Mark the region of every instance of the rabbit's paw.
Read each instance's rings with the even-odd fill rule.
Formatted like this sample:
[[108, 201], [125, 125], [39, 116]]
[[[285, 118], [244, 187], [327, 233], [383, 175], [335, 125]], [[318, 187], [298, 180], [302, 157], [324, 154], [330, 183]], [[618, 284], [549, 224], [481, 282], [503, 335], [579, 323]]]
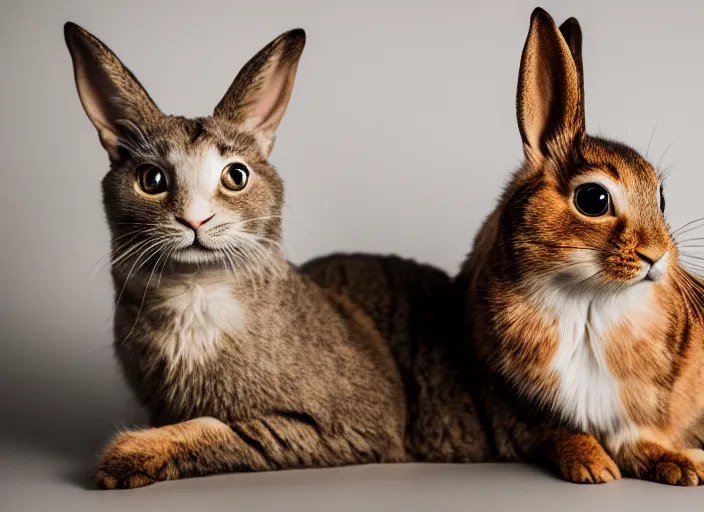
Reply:
[[654, 461], [650, 474], [650, 479], [656, 482], [670, 485], [681, 486], [695, 486], [704, 484], [704, 451], [695, 449], [678, 452], [665, 452], [658, 459]]
[[584, 434], [570, 434], [561, 436], [559, 450], [559, 465], [561, 473], [564, 479], [570, 482], [577, 483], [597, 484], [610, 482], [621, 478], [620, 470], [616, 464], [593, 436]]

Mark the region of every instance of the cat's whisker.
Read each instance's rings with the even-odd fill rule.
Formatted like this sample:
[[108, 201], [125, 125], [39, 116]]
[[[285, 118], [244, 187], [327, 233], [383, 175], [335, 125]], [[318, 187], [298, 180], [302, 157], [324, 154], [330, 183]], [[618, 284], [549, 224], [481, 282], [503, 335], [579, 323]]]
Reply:
[[239, 252], [242, 256], [244, 263], [243, 267], [250, 272], [253, 280], [262, 274], [263, 270], [271, 266], [272, 254], [264, 248], [258, 243], [256, 238], [250, 236], [250, 234], [245, 232], [238, 232], [232, 237], [237, 244], [231, 247], [235, 253]]
[[141, 222], [120, 222], [116, 223], [116, 225], [125, 226], [144, 226], [151, 227], [149, 226], [159, 227], [165, 229], [170, 229], [163, 224], [165, 223], [151, 222], [143, 222], [139, 221]]
[[105, 260], [98, 271], [95, 277], [100, 274], [101, 270], [106, 267], [111, 263], [111, 256], [113, 260], [119, 252], [125, 249], [130, 246], [132, 242], [139, 235], [134, 235], [136, 233], [139, 233], [139, 231], [133, 231], [131, 232], [116, 238], [112, 241], [113, 246], [116, 240], [120, 239], [133, 234], [134, 236], [129, 240], [127, 242], [123, 242], [115, 248], [111, 250], [99, 258], [89, 271], [89, 275], [91, 275], [96, 266], [104, 260]]
[[159, 288], [162, 277], [165, 269], [170, 260], [174, 253], [178, 250], [178, 246], [174, 245], [170, 250], [162, 265], [157, 284], [157, 288]]
[[156, 238], [148, 238], [139, 242], [114, 259], [112, 261], [112, 265], [117, 268], [124, 261], [128, 258], [133, 255], [146, 245], [157, 240], [161, 240], [165, 237], [158, 237]]
[[139, 266], [136, 271], [138, 272], [141, 267], [148, 261], [152, 258], [154, 254], [159, 253], [158, 248], [163, 241], [160, 239], [158, 239], [152, 243], [152, 244], [145, 248], [135, 260], [126, 277], [120, 292], [116, 301], [116, 308], [120, 303], [120, 301], [132, 274], [135, 270], [135, 268], [140, 260], [146, 255], [146, 257]]
[[262, 247], [260, 243], [257, 243], [257, 239], [253, 237], [249, 238], [245, 235], [241, 240], [247, 240], [246, 244], [247, 243], [251, 249], [258, 259], [259, 266], [261, 270], [267, 267], [271, 260], [271, 252]]
[[232, 223], [233, 224], [237, 225], [239, 224], [244, 225], [251, 222], [261, 220], [278, 219], [276, 218], [280, 219], [283, 217], [280, 215], [266, 215], [268, 216], [263, 216], [250, 218], [237, 221]]
[[112, 241], [113, 243], [126, 237], [134, 235], [147, 234], [157, 232], [161, 230], [157, 227], [152, 227], [148, 229], [136, 229], [123, 234], [113, 238]]
[[137, 324], [146, 299], [151, 282], [155, 272], [161, 260], [167, 253], [163, 250], [167, 242], [162, 242], [152, 254], [145, 262], [152, 258], [156, 254], [160, 254], [155, 263], [148, 278], [145, 288], [133, 325], [121, 343], [122, 345], [128, 339], [134, 330]]
[[111, 263], [113, 268], [119, 268], [120, 264], [132, 255], [136, 253], [141, 249], [152, 241], [152, 239], [145, 239], [134, 244], [130, 246], [123, 251], [118, 255], [113, 258], [110, 263]]

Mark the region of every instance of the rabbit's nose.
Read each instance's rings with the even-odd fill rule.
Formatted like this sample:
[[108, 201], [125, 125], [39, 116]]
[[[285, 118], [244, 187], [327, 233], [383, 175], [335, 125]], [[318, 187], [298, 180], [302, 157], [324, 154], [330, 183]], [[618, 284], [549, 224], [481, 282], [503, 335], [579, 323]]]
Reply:
[[638, 253], [639, 257], [650, 265], [646, 278], [653, 281], [657, 281], [666, 273], [669, 260], [669, 251], [650, 251], [646, 252], [639, 250]]
[[653, 265], [657, 262], [664, 256], [667, 251], [660, 248], [654, 247], [649, 247], [645, 248], [639, 248], [635, 251], [641, 259], [645, 261], [651, 265]]

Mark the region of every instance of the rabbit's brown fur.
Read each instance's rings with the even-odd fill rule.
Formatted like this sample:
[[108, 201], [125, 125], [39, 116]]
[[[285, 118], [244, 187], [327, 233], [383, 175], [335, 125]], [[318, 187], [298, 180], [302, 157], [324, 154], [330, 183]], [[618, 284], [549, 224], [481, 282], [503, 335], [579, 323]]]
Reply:
[[[704, 454], [699, 437], [704, 413], [704, 323], [702, 319], [704, 285], [679, 264], [678, 251], [661, 210], [661, 183], [653, 167], [635, 151], [618, 143], [585, 135], [581, 58], [581, 34], [576, 20], [562, 26], [562, 34], [546, 12], [535, 10], [522, 61], [518, 92], [518, 115], [526, 158], [476, 238], [473, 250], [457, 282], [466, 289], [465, 316], [469, 340], [489, 379], [509, 394], [512, 409], [530, 409], [540, 417], [526, 422], [534, 429], [556, 427], [543, 433], [553, 448], [547, 451], [560, 466], [564, 477], [574, 481], [605, 481], [619, 477], [615, 465], [626, 475], [677, 485], [704, 484]], [[612, 214], [591, 218], [578, 212], [572, 200], [579, 184], [589, 182], [603, 183], [612, 197]], [[529, 417], [517, 415], [517, 425]]]

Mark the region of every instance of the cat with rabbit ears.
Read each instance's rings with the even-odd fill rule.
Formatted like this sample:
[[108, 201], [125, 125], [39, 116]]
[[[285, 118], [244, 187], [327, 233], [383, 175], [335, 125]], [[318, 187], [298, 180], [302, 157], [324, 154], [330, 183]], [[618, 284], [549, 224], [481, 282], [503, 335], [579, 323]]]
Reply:
[[[525, 157], [479, 234], [457, 282], [464, 286], [466, 336], [491, 385], [510, 397], [511, 407], [503, 407], [502, 424], [526, 432], [524, 419], [530, 416], [535, 425], [543, 425], [544, 451], [559, 467], [565, 479], [577, 482], [606, 482], [624, 475], [674, 485], [704, 484], [704, 452], [701, 448], [704, 425], [704, 284], [683, 268], [677, 247], [664, 216], [662, 182], [654, 167], [634, 150], [620, 143], [586, 135], [580, 25], [572, 18], [559, 29], [545, 10], [534, 10], [521, 62], [517, 99], [517, 116]], [[511, 458], [516, 445], [505, 444], [505, 457]], [[516, 410], [514, 422], [504, 411]]]
[[281, 248], [282, 180], [268, 160], [277, 127], [288, 104], [305, 39], [303, 29], [292, 30], [275, 39], [244, 66], [211, 116], [192, 119], [163, 114], [134, 76], [101, 41], [73, 23], [65, 25], [65, 38], [72, 57], [79, 97], [109, 156], [110, 169], [102, 181], [104, 206], [112, 237], [112, 275], [115, 287], [114, 347], [125, 377], [150, 416], [152, 428], [122, 432], [106, 445], [95, 478], [102, 488], [132, 488], [166, 480], [233, 471], [255, 471], [405, 460], [406, 407], [402, 381], [388, 346], [369, 318], [348, 300], [324, 290], [286, 261]]

